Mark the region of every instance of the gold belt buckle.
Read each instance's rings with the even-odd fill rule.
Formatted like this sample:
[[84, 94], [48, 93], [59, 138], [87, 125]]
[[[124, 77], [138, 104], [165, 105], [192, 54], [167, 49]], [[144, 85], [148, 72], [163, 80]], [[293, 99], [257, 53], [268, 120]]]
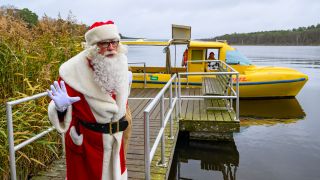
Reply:
[[110, 135], [114, 134], [112, 132], [112, 122], [110, 122], [109, 125], [109, 131]]
[[116, 123], [117, 127], [115, 134], [116, 133], [120, 131], [119, 122], [119, 121], [116, 122], [110, 122], [109, 125], [109, 129], [110, 135], [114, 134], [112, 132], [112, 125], [115, 123]]

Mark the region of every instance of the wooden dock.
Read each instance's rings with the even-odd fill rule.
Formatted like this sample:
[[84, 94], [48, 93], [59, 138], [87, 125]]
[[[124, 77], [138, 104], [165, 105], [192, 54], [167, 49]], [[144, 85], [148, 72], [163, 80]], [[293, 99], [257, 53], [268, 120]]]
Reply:
[[[225, 105], [223, 100], [182, 100], [181, 118], [180, 123], [176, 120], [174, 120], [174, 129], [173, 133], [174, 137], [173, 139], [169, 138], [169, 130], [170, 126], [168, 124], [165, 132], [166, 136], [166, 145], [165, 158], [167, 163], [165, 168], [157, 165], [160, 159], [160, 143], [151, 164], [151, 179], [168, 179], [169, 174], [180, 125], [180, 130], [186, 131], [205, 132], [230, 132], [233, 130], [237, 131], [239, 123], [234, 121], [235, 115], [233, 111], [213, 110], [207, 111], [205, 107], [207, 102], [213, 105], [225, 106]], [[132, 113], [133, 121], [132, 135], [130, 141], [127, 157], [128, 179], [144, 179], [145, 175], [144, 158], [144, 116], [143, 111], [160, 90], [161, 89], [132, 89], [130, 97], [135, 99], [129, 99], [129, 105]], [[38, 177], [34, 177], [31, 179], [65, 179], [64, 163], [54, 163], [57, 165], [45, 172], [41, 172]], [[150, 145], [152, 146], [159, 131], [160, 125], [160, 107], [159, 105], [151, 112], [150, 121]], [[200, 88], [198, 89], [182, 89], [182, 95], [186, 94], [191, 95], [199, 95], [201, 90]], [[165, 100], [165, 109], [167, 112], [169, 105], [168, 100]], [[218, 127], [226, 125], [223, 128]], [[168, 93], [164, 96], [168, 97]], [[56, 171], [51, 169], [58, 169]]]
[[[204, 99], [206, 100], [198, 99], [199, 100], [192, 99], [187, 100], [182, 100], [181, 114], [181, 118], [179, 124], [179, 131], [186, 131], [190, 132], [191, 139], [212, 140], [230, 140], [231, 136], [229, 135], [234, 132], [239, 132], [240, 128], [240, 122], [236, 119], [236, 115], [234, 110], [207, 110], [207, 108], [217, 107], [222, 109], [227, 106], [226, 101], [222, 99]], [[193, 96], [197, 96], [202, 94], [201, 88], [195, 89], [182, 89], [182, 95]]]

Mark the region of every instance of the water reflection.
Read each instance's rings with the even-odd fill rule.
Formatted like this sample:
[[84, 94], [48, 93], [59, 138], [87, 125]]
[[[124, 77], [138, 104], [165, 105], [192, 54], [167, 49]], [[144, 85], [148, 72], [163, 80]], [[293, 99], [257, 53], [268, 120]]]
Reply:
[[[239, 166], [239, 153], [231, 133], [232, 141], [198, 141], [189, 139], [188, 135], [180, 133], [172, 165], [169, 179], [173, 180], [188, 179], [211, 179], [236, 180], [237, 170]], [[240, 100], [240, 110], [241, 126], [248, 127], [252, 125], [261, 125], [266, 126], [281, 123], [294, 123], [305, 118], [306, 115], [300, 104], [296, 98], [290, 98], [288, 99], [264, 99], [254, 100], [248, 99]]]
[[234, 141], [228, 141], [224, 142], [218, 141], [215, 142], [211, 141], [198, 141], [190, 140], [183, 135], [180, 134], [174, 157], [174, 161], [172, 165], [169, 179], [173, 180], [188, 179], [211, 179], [216, 176], [220, 179], [229, 180], [236, 180], [236, 175], [237, 169], [239, 165], [239, 153], [237, 149], [236, 145]]
[[296, 98], [291, 98], [287, 99], [271, 99], [249, 100], [240, 100], [240, 120], [241, 126], [260, 125], [274, 125], [280, 123], [294, 123], [305, 118], [306, 115], [299, 102]]
[[288, 99], [271, 99], [249, 100], [240, 100], [240, 117], [250, 117], [256, 119], [303, 119], [306, 115], [301, 106], [296, 98], [290, 98]]

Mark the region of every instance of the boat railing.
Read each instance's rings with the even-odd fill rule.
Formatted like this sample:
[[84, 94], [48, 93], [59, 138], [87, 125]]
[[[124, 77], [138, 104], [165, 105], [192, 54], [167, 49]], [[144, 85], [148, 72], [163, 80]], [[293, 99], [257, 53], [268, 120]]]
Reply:
[[143, 64], [144, 69], [143, 67], [144, 79], [144, 86], [145, 88], [147, 83], [146, 76], [146, 63], [144, 62], [128, 62], [128, 64]]
[[[11, 178], [12, 180], [16, 180], [17, 179], [16, 172], [16, 161], [15, 152], [28, 145], [29, 144], [42, 137], [49, 133], [55, 129], [53, 126], [42, 132], [16, 145], [14, 143], [13, 121], [13, 115], [12, 110], [13, 106], [32, 100], [34, 100], [42, 97], [47, 96], [47, 92], [43, 92], [35, 95], [16, 100], [12, 101], [6, 103], [6, 111], [7, 125], [8, 133], [9, 153], [10, 173]], [[64, 147], [64, 135], [62, 135], [62, 137], [63, 155], [65, 154]]]
[[[175, 73], [166, 84], [155, 97], [145, 109], [144, 112], [144, 144], [145, 166], [145, 179], [148, 180], [150, 179], [150, 166], [160, 141], [161, 139], [161, 157], [160, 161], [157, 165], [166, 167], [167, 165], [165, 161], [165, 128], [170, 120], [170, 135], [169, 139], [174, 140], [173, 131], [173, 121], [172, 114], [175, 106], [178, 99], [177, 82], [177, 76]], [[150, 113], [159, 103], [160, 100], [160, 119], [161, 127], [152, 147], [150, 149]], [[169, 89], [169, 109], [165, 115], [166, 111], [164, 107], [165, 94]], [[174, 82], [175, 86], [175, 97], [173, 97], [172, 90]], [[176, 109], [175, 120], [177, 117], [177, 111]]]
[[[217, 62], [221, 68], [217, 68], [217, 72], [188, 72], [187, 68], [187, 72], [184, 72], [178, 73], [178, 93], [179, 119], [181, 116], [181, 106], [182, 98], [185, 99], [221, 99], [230, 100], [230, 104], [228, 109], [233, 109], [233, 99], [236, 99], [236, 120], [239, 121], [239, 72], [224, 62], [219, 60], [192, 60], [192, 62]], [[187, 88], [188, 86], [188, 82], [189, 76], [212, 76], [219, 77], [217, 76], [227, 75], [230, 80], [227, 84], [227, 89], [223, 95], [203, 95], [191, 96], [181, 95], [181, 76], [186, 76], [187, 80]], [[234, 82], [232, 81], [235, 81], [235, 87], [233, 86]], [[234, 75], [237, 78], [233, 78]]]
[[[207, 63], [214, 62], [216, 63], [215, 68], [216, 66], [215, 70], [229, 71], [233, 72], [237, 72], [236, 70], [226, 63], [224, 62], [226, 61], [218, 60], [188, 60], [187, 63], [186, 72], [188, 73], [189, 71], [189, 64], [192, 63], [204, 63], [209, 62]], [[189, 81], [188, 74], [187, 75], [186, 73], [187, 81], [187, 86], [189, 85]]]

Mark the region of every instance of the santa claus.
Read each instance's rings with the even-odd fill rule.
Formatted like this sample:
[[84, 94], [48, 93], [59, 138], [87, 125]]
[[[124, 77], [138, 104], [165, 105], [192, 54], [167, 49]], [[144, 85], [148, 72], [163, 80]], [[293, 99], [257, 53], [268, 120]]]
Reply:
[[51, 86], [51, 91], [48, 90], [48, 95], [52, 100], [49, 105], [48, 110], [49, 118], [51, 122], [56, 128], [58, 132], [65, 133], [67, 175], [67, 179], [94, 179], [98, 180], [103, 179], [110, 180], [127, 179], [127, 170], [125, 165], [123, 132], [128, 128], [128, 122], [126, 116], [126, 111], [127, 101], [130, 90], [129, 80], [131, 76], [128, 70], [126, 51], [126, 47], [119, 42], [120, 38], [116, 25], [111, 21], [105, 22], [97, 22], [93, 24], [85, 35], [86, 43], [86, 49], [74, 57], [62, 64], [59, 70], [60, 79]]

